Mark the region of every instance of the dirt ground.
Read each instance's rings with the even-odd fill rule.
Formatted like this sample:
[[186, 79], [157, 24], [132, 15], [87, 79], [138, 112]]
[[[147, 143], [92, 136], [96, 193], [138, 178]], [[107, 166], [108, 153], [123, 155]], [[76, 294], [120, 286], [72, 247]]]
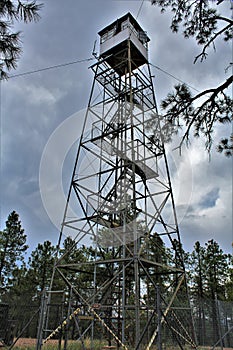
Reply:
[[[24, 348], [28, 346], [36, 346], [37, 341], [36, 339], [28, 338], [20, 338], [15, 345], [15, 346]], [[45, 344], [57, 344], [58, 340], [52, 339]], [[200, 349], [207, 350], [212, 350], [212, 347], [200, 347]], [[224, 350], [233, 350], [233, 348], [224, 348]], [[216, 347], [216, 350], [220, 350], [221, 349], [220, 347]]]
[[[25, 347], [32, 346], [36, 346], [37, 340], [38, 339], [26, 338], [19, 338], [16, 343], [15, 346], [24, 348]], [[45, 344], [57, 344], [58, 342], [58, 340], [52, 339], [50, 340]]]

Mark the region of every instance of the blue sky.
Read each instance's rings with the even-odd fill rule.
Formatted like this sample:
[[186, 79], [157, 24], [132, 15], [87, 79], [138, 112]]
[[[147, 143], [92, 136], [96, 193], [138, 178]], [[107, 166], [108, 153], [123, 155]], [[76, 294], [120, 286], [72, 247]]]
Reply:
[[[63, 211], [63, 204], [54, 203], [58, 216], [56, 225], [51, 221], [41, 198], [41, 189], [39, 183], [41, 158], [51, 138], [71, 116], [78, 113], [77, 136], [73, 135], [77, 140], [80, 135], [82, 120], [81, 110], [87, 106], [93, 75], [89, 68], [91, 61], [83, 62], [12, 78], [1, 84], [1, 229], [11, 210], [15, 210], [19, 213], [31, 249], [44, 240], [51, 240], [55, 245], [59, 232], [59, 216]], [[218, 85], [226, 79], [225, 69], [231, 60], [231, 46], [221, 41], [216, 42], [216, 52], [210, 48], [208, 59], [202, 63], [193, 64], [194, 58], [200, 51], [194, 40], [185, 40], [181, 34], [174, 34], [169, 31], [170, 14], [161, 15], [159, 10], [151, 6], [150, 1], [99, 0], [95, 1], [73, 0], [50, 0], [45, 2], [39, 23], [17, 24], [17, 29], [22, 30], [23, 52], [16, 71], [11, 74], [19, 74], [65, 63], [92, 58], [93, 45], [96, 39], [98, 52], [98, 32], [112, 21], [128, 12], [133, 14], [151, 39], [149, 47], [149, 59], [151, 63], [165, 70], [199, 90]], [[195, 141], [181, 157], [172, 151], [172, 147], [168, 145], [168, 153], [171, 160], [172, 181], [180, 225], [181, 236], [185, 249], [191, 249], [196, 241], [200, 240], [202, 244], [213, 238], [218, 241], [225, 251], [232, 252], [232, 161], [213, 151], [210, 162], [204, 147], [204, 140]], [[74, 146], [69, 152], [69, 159], [60, 170], [56, 161], [57, 152], [62, 152], [62, 147], [65, 143], [65, 137], [61, 137], [61, 142], [54, 151], [54, 162], [47, 171], [63, 177], [64, 194], [67, 192], [72, 170], [68, 168], [74, 156]], [[160, 70], [153, 68], [154, 84], [158, 105], [177, 81]], [[217, 128], [214, 137], [217, 141], [227, 131]], [[223, 11], [229, 11], [230, 2], [224, 1]]]

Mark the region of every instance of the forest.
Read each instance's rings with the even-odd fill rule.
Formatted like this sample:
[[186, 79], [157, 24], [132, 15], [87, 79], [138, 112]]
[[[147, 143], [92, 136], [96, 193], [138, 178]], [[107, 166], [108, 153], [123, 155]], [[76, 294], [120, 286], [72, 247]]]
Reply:
[[[63, 254], [76, 243], [69, 237], [65, 238], [59, 251], [49, 240], [39, 244], [32, 252], [28, 254], [27, 236], [22, 227], [19, 214], [14, 211], [8, 216], [5, 227], [0, 233], [0, 275], [1, 281], [0, 302], [9, 304], [13, 312], [12, 316], [16, 321], [16, 335], [24, 330], [23, 336], [35, 338], [37, 334], [38, 310], [40, 306], [43, 291], [49, 289], [55, 259]], [[218, 340], [218, 318], [223, 319], [223, 332], [233, 326], [233, 277], [232, 256], [224, 252], [216, 241], [210, 239], [203, 247], [197, 240], [191, 252], [185, 252], [181, 246], [185, 265], [187, 281], [192, 308], [197, 331], [197, 343], [204, 345], [213, 342], [213, 336]], [[94, 259], [96, 253], [93, 245], [88, 247], [83, 245], [73, 250], [72, 254], [65, 255], [66, 262], [86, 262]], [[69, 277], [75, 279], [75, 284], [88, 290], [92, 282], [92, 276], [87, 270], [85, 277], [78, 273]], [[157, 247], [150, 247], [156, 259], [163, 263], [172, 256], [173, 251], [165, 247], [161, 239], [160, 244], [164, 253], [158, 257]], [[56, 278], [56, 290], [67, 290], [66, 286], [61, 278]], [[163, 279], [156, 277], [161, 289], [165, 293], [167, 276]], [[228, 334], [228, 344], [232, 346], [233, 337]], [[55, 319], [58, 307], [53, 307]], [[148, 287], [148, 298], [153, 298]], [[107, 258], [108, 254], [107, 248], [104, 252]], [[25, 326], [31, 318], [30, 324], [26, 328]], [[216, 309], [216, 301], [220, 307]]]

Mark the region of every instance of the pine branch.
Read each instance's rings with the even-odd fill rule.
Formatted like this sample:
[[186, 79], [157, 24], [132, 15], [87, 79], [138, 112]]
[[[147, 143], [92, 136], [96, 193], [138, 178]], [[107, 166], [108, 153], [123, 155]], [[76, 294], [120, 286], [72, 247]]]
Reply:
[[216, 40], [215, 39], [223, 33], [225, 32], [232, 27], [232, 24], [228, 24], [228, 25], [219, 31], [205, 44], [201, 53], [195, 57], [194, 64], [195, 64], [197, 60], [201, 57], [201, 61], [207, 57], [206, 50], [210, 45], [212, 43]]
[[216, 16], [216, 18], [215, 16], [216, 20], [220, 20], [225, 21], [231, 24], [232, 26], [233, 24], [233, 20], [230, 18], [225, 17], [221, 16]]
[[[185, 140], [188, 141], [191, 129], [195, 128], [194, 136], [198, 137], [200, 132], [203, 133], [207, 141], [205, 146], [209, 152], [212, 145], [212, 135], [211, 137], [215, 122], [223, 123], [230, 122], [233, 105], [233, 101], [223, 92], [231, 85], [233, 79], [232, 75], [223, 83], [217, 87], [205, 90], [195, 96], [192, 97], [188, 89], [185, 85], [179, 85], [175, 87], [177, 93], [168, 94], [168, 96], [162, 103], [162, 108], [167, 110], [165, 117], [168, 122], [164, 127], [168, 128], [170, 123], [175, 131], [175, 124], [178, 129], [180, 127], [180, 119], [185, 120], [185, 130], [182, 139], [178, 148], [181, 148]], [[193, 103], [206, 96], [209, 97], [198, 107], [194, 108]], [[219, 96], [220, 93], [223, 97], [222, 100]]]
[[218, 93], [222, 92], [226, 89], [232, 84], [233, 80], [233, 76], [230, 76], [224, 83], [220, 85], [216, 88], [208, 89], [203, 91], [195, 96], [191, 99], [191, 102], [193, 102], [201, 97], [210, 93], [212, 93], [212, 94], [207, 101], [209, 101], [216, 97]]
[[18, 1], [18, 6], [16, 12], [20, 19], [26, 23], [34, 21], [35, 22], [37, 22], [40, 18], [39, 11], [42, 9], [43, 5], [44, 4], [36, 4], [36, 1], [27, 2], [23, 2], [19, 0]]
[[[0, 14], [1, 18], [0, 23], [0, 50], [1, 54], [0, 61], [0, 79], [8, 79], [7, 71], [11, 70], [16, 68], [18, 60], [22, 52], [20, 37], [20, 32], [12, 32], [11, 29], [15, 21], [23, 21], [26, 23], [34, 21], [35, 22], [39, 20], [40, 18], [39, 12], [43, 5], [36, 3], [36, 0], [30, 1], [25, 1], [19, 0], [15, 1], [11, 0], [0, 1]], [[6, 70], [5, 72], [4, 67]]]
[[[191, 129], [194, 129], [194, 136], [198, 137], [202, 133], [206, 141], [206, 147], [209, 151], [212, 145], [212, 134], [215, 127], [215, 123], [223, 123], [230, 122], [232, 118], [233, 100], [223, 92], [232, 84], [233, 78], [231, 75], [226, 81], [215, 88], [207, 89], [196, 95], [192, 96], [190, 91], [185, 84], [175, 86], [175, 92], [168, 94], [166, 99], [162, 101], [161, 107], [166, 111], [164, 128], [171, 131], [170, 136], [181, 128], [185, 129], [181, 145], [185, 139], [188, 143]], [[215, 50], [215, 41], [220, 37], [229, 42], [233, 37], [233, 18], [223, 16], [217, 12], [216, 8], [212, 6], [210, 1], [204, 0], [152, 0], [151, 3], [160, 7], [162, 13], [169, 9], [173, 12], [170, 28], [173, 32], [177, 32], [182, 26], [183, 30], [183, 36], [186, 38], [194, 38], [197, 44], [201, 46], [201, 53], [195, 57], [194, 62], [195, 64], [198, 60], [203, 61], [207, 56], [207, 50], [212, 44]], [[223, 1], [219, 0], [218, 5]], [[186, 123], [182, 126], [182, 121]], [[220, 23], [224, 25], [219, 27]], [[204, 103], [201, 99], [204, 98]], [[198, 107], [195, 106], [199, 103]]]

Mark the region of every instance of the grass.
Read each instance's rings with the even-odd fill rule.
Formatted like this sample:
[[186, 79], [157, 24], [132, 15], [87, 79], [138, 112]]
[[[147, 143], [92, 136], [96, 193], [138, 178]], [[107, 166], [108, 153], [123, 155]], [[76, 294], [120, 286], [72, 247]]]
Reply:
[[[105, 345], [106, 347], [106, 342], [99, 340], [93, 340], [93, 344], [90, 338], [86, 338], [84, 341], [84, 345], [86, 350], [102, 350]], [[17, 343], [14, 347], [13, 350], [35, 350], [36, 346], [35, 347], [36, 341], [35, 339], [31, 339], [33, 342], [33, 344], [21, 344], [17, 345]], [[67, 350], [83, 350], [82, 344], [81, 341], [79, 341], [69, 340], [67, 346]], [[47, 343], [43, 345], [42, 350], [57, 350], [58, 348], [58, 341], [54, 340], [53, 339], [52, 343]], [[213, 348], [211, 347], [204, 347], [200, 346], [197, 350], [210, 350]], [[166, 347], [166, 350], [177, 350], [177, 347], [169, 346], [171, 347]], [[151, 350], [157, 350], [157, 346], [153, 346]], [[216, 350], [220, 350], [221, 348], [216, 346]], [[191, 347], [184, 348], [188, 350], [191, 349], [189, 348]], [[63, 346], [60, 348], [63, 349]], [[64, 343], [63, 341], [62, 346]]]
[[[100, 340], [94, 340], [92, 343], [90, 338], [85, 338], [84, 343], [85, 349], [89, 350], [93, 349], [98, 350], [102, 350], [103, 346], [107, 345], [106, 344], [106, 343]], [[81, 341], [79, 341], [69, 340], [67, 346], [67, 350], [83, 350], [82, 344]], [[35, 350], [35, 339], [33, 343], [34, 344], [23, 344], [15, 345], [13, 349], [16, 350]], [[53, 341], [52, 343], [48, 343], [43, 345], [42, 349], [45, 350], [54, 350], [58, 349], [58, 341]], [[63, 349], [63, 346], [64, 342], [63, 340], [61, 348]]]

